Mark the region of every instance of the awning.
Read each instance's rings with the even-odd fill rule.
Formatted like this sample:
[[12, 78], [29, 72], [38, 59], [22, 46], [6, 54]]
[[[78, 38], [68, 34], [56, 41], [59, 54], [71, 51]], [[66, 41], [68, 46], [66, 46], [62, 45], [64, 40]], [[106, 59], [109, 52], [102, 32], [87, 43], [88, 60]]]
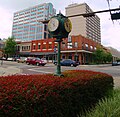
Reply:
[[56, 53], [52, 52], [31, 52], [30, 55], [54, 55]]
[[93, 53], [91, 51], [83, 50], [69, 50], [63, 51], [62, 49], [61, 53], [79, 53], [77, 52], [81, 53], [79, 52], [88, 53]]
[[30, 55], [30, 52], [20, 52], [21, 55]]

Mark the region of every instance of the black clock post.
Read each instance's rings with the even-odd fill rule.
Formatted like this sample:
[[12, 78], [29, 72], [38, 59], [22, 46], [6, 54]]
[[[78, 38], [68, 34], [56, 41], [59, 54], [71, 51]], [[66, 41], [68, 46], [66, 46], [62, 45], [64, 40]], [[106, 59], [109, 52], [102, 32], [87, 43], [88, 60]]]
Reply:
[[56, 42], [58, 43], [58, 47], [57, 62], [57, 69], [55, 74], [53, 75], [59, 76], [63, 76], [63, 74], [61, 74], [61, 68], [60, 61], [61, 47], [62, 38], [67, 38], [69, 33], [71, 32], [72, 26], [71, 22], [67, 17], [60, 13], [58, 14], [57, 15], [52, 17], [48, 23], [48, 30], [50, 33], [52, 37], [56, 38]]

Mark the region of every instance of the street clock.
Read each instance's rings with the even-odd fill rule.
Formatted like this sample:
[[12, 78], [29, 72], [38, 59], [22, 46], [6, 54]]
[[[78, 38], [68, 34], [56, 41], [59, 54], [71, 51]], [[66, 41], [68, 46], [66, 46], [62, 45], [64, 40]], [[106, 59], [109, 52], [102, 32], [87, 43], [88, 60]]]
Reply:
[[54, 32], [58, 29], [59, 25], [60, 24], [58, 19], [56, 18], [51, 18], [51, 19], [48, 24], [48, 29], [50, 32]]
[[67, 17], [64, 22], [64, 27], [66, 31], [66, 32], [70, 33], [72, 29], [72, 23], [71, 22]]
[[[57, 70], [55, 74], [53, 75], [62, 76], [64, 75], [62, 73], [61, 75], [61, 71], [60, 58], [60, 50], [61, 46], [62, 38], [68, 38], [68, 36], [72, 29], [72, 25], [70, 20], [65, 16], [60, 13], [58, 14], [57, 15], [52, 17], [48, 23], [48, 30], [51, 36], [55, 38], [56, 38], [56, 42], [58, 42], [57, 55]], [[56, 48], [54, 48], [54, 52], [56, 53]]]
[[57, 14], [57, 16], [53, 16], [48, 23], [48, 30], [50, 33], [52, 37], [62, 39], [63, 38], [67, 38], [69, 33], [70, 33], [72, 29], [72, 25], [70, 20], [65, 16], [60, 13], [61, 14]]

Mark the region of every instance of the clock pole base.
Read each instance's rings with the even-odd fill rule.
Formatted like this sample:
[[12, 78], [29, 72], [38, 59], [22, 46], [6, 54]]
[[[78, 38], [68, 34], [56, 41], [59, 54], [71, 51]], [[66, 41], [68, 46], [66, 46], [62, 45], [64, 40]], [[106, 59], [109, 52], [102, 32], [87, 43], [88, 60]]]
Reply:
[[59, 74], [55, 73], [54, 76], [64, 77], [64, 75], [63, 74]]

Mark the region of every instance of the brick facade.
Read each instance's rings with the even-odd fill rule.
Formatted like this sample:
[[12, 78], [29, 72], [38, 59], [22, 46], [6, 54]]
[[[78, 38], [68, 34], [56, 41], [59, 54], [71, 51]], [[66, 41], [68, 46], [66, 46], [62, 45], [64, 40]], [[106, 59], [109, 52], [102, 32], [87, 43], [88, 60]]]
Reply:
[[[97, 45], [99, 45], [99, 44], [90, 39], [88, 39], [80, 35], [76, 36], [72, 36], [64, 39], [63, 40], [61, 44], [61, 59], [70, 59], [80, 61], [81, 64], [87, 64], [91, 62], [92, 62], [92, 52], [96, 50]], [[53, 38], [49, 38], [49, 39], [38, 40], [34, 40], [29, 42], [22, 42], [17, 45], [20, 45], [20, 54], [25, 54], [25, 56], [33, 56], [40, 57], [40, 58], [44, 57], [50, 62], [56, 59], [57, 53], [57, 42], [54, 41], [57, 39]], [[27, 48], [27, 45], [30, 50], [27, 50], [27, 51], [23, 49], [24, 48], [22, 47]]]

